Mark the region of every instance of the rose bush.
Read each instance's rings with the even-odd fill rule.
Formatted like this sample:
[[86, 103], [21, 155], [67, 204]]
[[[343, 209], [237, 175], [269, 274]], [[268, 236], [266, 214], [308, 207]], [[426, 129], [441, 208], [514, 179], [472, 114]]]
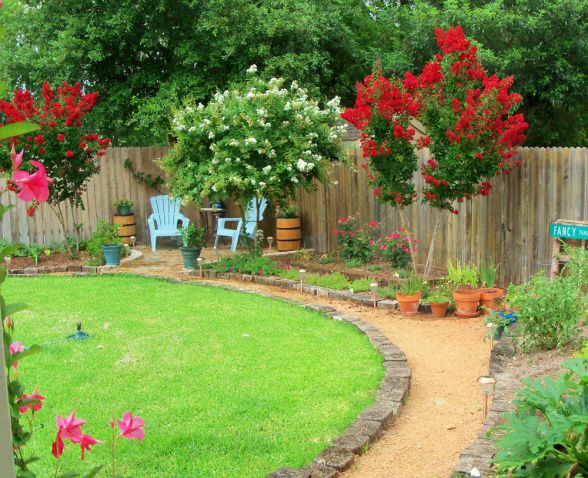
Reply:
[[322, 109], [295, 80], [287, 86], [283, 78], [273, 78], [267, 81], [257, 76], [255, 64], [247, 71], [247, 80], [244, 86], [215, 94], [206, 106], [189, 101], [174, 114], [173, 127], [177, 142], [172, 150], [161, 162], [168, 175], [172, 193], [185, 199], [199, 203], [206, 198], [215, 201], [232, 197], [244, 211], [252, 198], [266, 198], [275, 205], [283, 207], [294, 197], [298, 188], [312, 189], [316, 180], [324, 182], [329, 180], [328, 167], [330, 161], [344, 159], [338, 140], [345, 128], [338, 119], [340, 113], [338, 97], [331, 100]]

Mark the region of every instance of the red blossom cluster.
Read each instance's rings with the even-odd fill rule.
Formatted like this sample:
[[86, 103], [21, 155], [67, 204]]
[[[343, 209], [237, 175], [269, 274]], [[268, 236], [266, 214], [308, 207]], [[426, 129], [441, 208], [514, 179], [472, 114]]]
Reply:
[[[362, 130], [361, 141], [370, 181], [375, 188], [373, 193], [381, 199], [401, 206], [408, 204], [415, 198], [413, 176], [418, 167], [415, 150], [428, 147], [432, 158], [419, 167], [425, 181], [423, 189], [424, 201], [436, 207], [447, 209], [455, 213], [452, 202], [490, 194], [491, 185], [488, 180], [497, 175], [506, 174], [521, 163], [516, 157], [517, 148], [524, 140], [528, 125], [521, 114], [509, 114], [522, 100], [521, 95], [509, 91], [514, 82], [513, 76], [501, 79], [494, 74], [489, 75], [477, 57], [477, 48], [466, 38], [462, 28], [458, 26], [447, 30], [436, 28], [436, 37], [441, 53], [425, 65], [418, 76], [407, 71], [403, 79], [388, 79], [378, 74], [368, 76], [363, 83], [357, 85], [358, 93], [355, 107], [345, 111], [341, 116]], [[421, 121], [427, 129], [427, 136], [416, 138], [411, 123], [414, 119]]]
[[5, 154], [1, 155], [3, 166], [8, 166], [8, 152], [12, 145], [25, 150], [28, 157], [43, 164], [49, 177], [56, 179], [51, 190], [50, 201], [55, 204], [67, 199], [71, 200], [75, 204], [81, 204], [81, 195], [85, 189], [87, 179], [99, 171], [99, 157], [106, 155], [105, 151], [110, 144], [110, 139], [101, 136], [87, 127], [84, 119], [94, 107], [99, 96], [99, 92], [83, 93], [79, 82], [72, 85], [65, 82], [54, 91], [45, 81], [42, 88], [41, 97], [38, 101], [31, 92], [26, 90], [16, 90], [11, 101], [0, 100], [0, 125], [23, 121], [28, 121], [40, 125], [40, 130], [37, 134], [15, 139], [1, 146]]

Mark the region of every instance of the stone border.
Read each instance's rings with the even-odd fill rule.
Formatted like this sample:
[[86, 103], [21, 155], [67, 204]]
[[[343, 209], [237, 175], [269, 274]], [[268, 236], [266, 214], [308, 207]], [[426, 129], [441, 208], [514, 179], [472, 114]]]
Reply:
[[[324, 450], [311, 462], [301, 469], [281, 468], [268, 474], [265, 478], [334, 478], [351, 466], [357, 457], [367, 451], [368, 447], [382, 436], [384, 430], [390, 427], [400, 412], [409, 392], [412, 373], [405, 355], [400, 348], [390, 342], [388, 338], [375, 326], [358, 318], [340, 313], [333, 307], [303, 302], [225, 284], [218, 284], [205, 281], [198, 281], [154, 275], [130, 273], [133, 275], [161, 280], [172, 283], [184, 283], [210, 286], [234, 291], [247, 293], [295, 304], [317, 312], [328, 318], [349, 323], [366, 336], [374, 348], [381, 354], [385, 373], [378, 390], [374, 404], [360, 413], [341, 435], [332, 440], [328, 448]], [[292, 283], [298, 285], [298, 281], [287, 281], [278, 278], [261, 276], [246, 276], [239, 274], [229, 274], [226, 278], [233, 279], [232, 275], [240, 275], [242, 280], [269, 285], [292, 288]], [[308, 291], [316, 295], [339, 298], [339, 292], [322, 289]], [[89, 275], [103, 271], [75, 270], [76, 275]], [[16, 275], [35, 275], [43, 272], [24, 273]], [[329, 292], [337, 293], [334, 297]], [[365, 306], [363, 299], [360, 304]], [[225, 274], [219, 274], [223, 279]]]
[[459, 462], [451, 476], [455, 478], [466, 476], [470, 478], [472, 468], [477, 468], [483, 477], [493, 476], [490, 462], [496, 454], [495, 440], [502, 434], [498, 432], [489, 439], [486, 435], [489, 430], [501, 422], [501, 415], [505, 412], [510, 412], [514, 410], [512, 399], [515, 391], [520, 387], [520, 382], [505, 371], [506, 360], [514, 355], [514, 348], [510, 337], [503, 337], [502, 339], [494, 342], [494, 346], [491, 352], [489, 370], [490, 375], [496, 379], [495, 389], [484, 425], [477, 439], [461, 451]]

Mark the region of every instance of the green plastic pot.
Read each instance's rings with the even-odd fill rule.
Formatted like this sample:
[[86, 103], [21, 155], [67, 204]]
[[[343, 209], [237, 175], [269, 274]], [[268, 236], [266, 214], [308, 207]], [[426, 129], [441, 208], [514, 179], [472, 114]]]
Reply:
[[201, 251], [201, 247], [186, 247], [182, 246], [180, 249], [181, 255], [183, 260], [183, 264], [185, 269], [195, 269], [197, 259], [200, 255]]
[[118, 209], [118, 215], [122, 216], [126, 216], [131, 215], [131, 207], [129, 206], [118, 206], [117, 211]]
[[103, 245], [101, 246], [105, 261], [106, 265], [115, 266], [120, 265], [121, 245]]

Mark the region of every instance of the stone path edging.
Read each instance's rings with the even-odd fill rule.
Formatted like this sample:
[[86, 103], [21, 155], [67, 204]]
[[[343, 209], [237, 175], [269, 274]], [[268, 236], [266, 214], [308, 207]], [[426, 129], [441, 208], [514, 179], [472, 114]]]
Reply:
[[494, 342], [494, 346], [491, 352], [489, 370], [490, 375], [496, 379], [495, 389], [485, 422], [479, 437], [461, 452], [459, 462], [451, 476], [455, 478], [466, 476], [470, 478], [472, 468], [477, 468], [480, 472], [482, 477], [492, 476], [490, 463], [496, 454], [495, 440], [502, 434], [498, 432], [489, 438], [485, 435], [489, 430], [501, 422], [501, 415], [505, 412], [510, 412], [514, 410], [512, 400], [515, 391], [519, 388], [520, 384], [511, 374], [505, 372], [505, 360], [514, 355], [514, 349], [510, 337], [506, 337]]
[[[220, 288], [257, 295], [295, 304], [316, 311], [329, 318], [349, 323], [366, 336], [374, 348], [382, 355], [385, 374], [380, 384], [374, 404], [360, 413], [341, 435], [332, 440], [329, 447], [323, 451], [311, 462], [301, 469], [281, 468], [267, 475], [266, 478], [334, 478], [351, 466], [357, 457], [365, 452], [369, 446], [380, 438], [384, 430], [390, 427], [400, 412], [409, 392], [410, 386], [411, 372], [406, 356], [402, 350], [391, 342], [378, 328], [358, 318], [340, 313], [333, 307], [307, 303], [224, 284], [211, 283], [204, 280], [197, 282], [163, 276], [144, 274], [130, 274], [175, 283], [189, 283]], [[240, 280], [294, 289], [300, 283], [279, 278], [262, 276], [251, 276], [231, 273], [229, 274], [218, 274], [218, 278]], [[104, 272], [96, 268], [81, 267], [55, 269], [51, 268], [39, 268], [35, 271], [22, 270], [10, 273], [23, 276], [34, 275], [52, 272], [72, 272], [85, 275]], [[304, 291], [316, 295], [324, 296], [356, 302], [350, 293], [340, 298], [340, 292], [305, 285]], [[204, 271], [209, 278], [217, 278], [217, 274], [211, 271]], [[363, 300], [356, 303], [366, 305]], [[371, 299], [367, 305], [373, 305]]]

